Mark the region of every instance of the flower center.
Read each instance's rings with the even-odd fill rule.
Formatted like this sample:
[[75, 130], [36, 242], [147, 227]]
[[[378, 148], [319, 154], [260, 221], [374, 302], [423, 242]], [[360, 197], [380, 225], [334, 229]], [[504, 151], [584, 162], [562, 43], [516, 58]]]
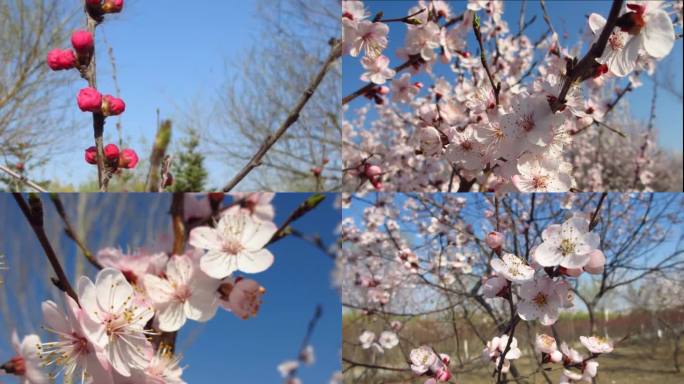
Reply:
[[519, 121], [518, 122], [518, 126], [526, 132], [530, 132], [535, 127], [535, 123], [532, 112], [527, 114], [523, 115]]
[[181, 285], [176, 287], [176, 289], [174, 293], [174, 297], [177, 301], [182, 302], [184, 302], [188, 300], [192, 295], [192, 293], [190, 289], [187, 285]]
[[533, 299], [532, 301], [539, 307], [542, 307], [546, 305], [547, 303], [547, 296], [541, 292], [539, 292]]
[[612, 33], [608, 39], [608, 43], [613, 50], [619, 50], [623, 48], [624, 46], [624, 39], [622, 34], [620, 33]]
[[575, 252], [576, 245], [569, 239], [563, 239], [559, 245], [559, 249], [562, 255], [566, 256]]
[[235, 255], [242, 251], [244, 248], [240, 241], [232, 239], [230, 239], [225, 242], [223, 247], [224, 251], [230, 254]]
[[532, 179], [532, 184], [534, 189], [546, 189], [548, 184], [548, 177], [546, 176], [534, 176]]

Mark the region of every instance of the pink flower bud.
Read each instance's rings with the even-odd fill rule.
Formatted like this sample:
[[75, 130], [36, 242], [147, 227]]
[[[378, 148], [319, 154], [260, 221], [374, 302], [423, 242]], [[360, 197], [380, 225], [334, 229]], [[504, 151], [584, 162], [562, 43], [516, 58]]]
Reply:
[[589, 273], [594, 274], [599, 274], [603, 273], [604, 269], [605, 261], [605, 257], [602, 251], [598, 250], [595, 250], [590, 253], [590, 257], [588, 262], [584, 266], [584, 270]]
[[364, 172], [367, 177], [372, 178], [379, 176], [383, 173], [380, 167], [376, 165], [367, 164], [366, 163]]
[[92, 52], [94, 48], [94, 44], [93, 35], [88, 31], [82, 30], [78, 30], [73, 32], [71, 38], [72, 45], [78, 53], [88, 53]]
[[119, 166], [122, 168], [126, 168], [130, 169], [135, 168], [139, 160], [138, 156], [134, 150], [130, 149], [123, 149], [119, 156]]
[[77, 60], [75, 55], [73, 51], [69, 49], [62, 50], [58, 49], [53, 49], [48, 53], [47, 58], [47, 63], [49, 67], [53, 70], [64, 70], [73, 68], [77, 65]]
[[96, 156], [96, 147], [92, 146], [85, 150], [85, 161], [90, 164], [95, 164], [97, 163]]
[[125, 104], [123, 100], [119, 98], [114, 97], [110, 95], [105, 95], [102, 99], [102, 111], [105, 116], [112, 116], [119, 115], [125, 111]]
[[378, 92], [381, 95], [387, 95], [390, 91], [389, 87], [383, 85], [379, 87]]
[[102, 103], [102, 96], [95, 88], [89, 87], [80, 90], [77, 99], [78, 105], [81, 110], [85, 112], [100, 112]]
[[502, 247], [504, 240], [504, 235], [499, 232], [494, 231], [487, 233], [485, 240], [486, 244], [492, 249], [499, 249]]
[[311, 168], [311, 171], [314, 176], [319, 177], [321, 175], [322, 171], [320, 167], [315, 167]]
[[119, 148], [114, 144], [109, 144], [104, 147], [104, 153], [105, 157], [109, 162], [113, 162], [117, 160], [119, 156]]
[[105, 1], [102, 7], [103, 12], [108, 13], [116, 13], [121, 12], [122, 9], [124, 5], [124, 0], [105, 0]]
[[86, 5], [93, 7], [100, 7], [101, 5], [101, 0], [86, 0]]

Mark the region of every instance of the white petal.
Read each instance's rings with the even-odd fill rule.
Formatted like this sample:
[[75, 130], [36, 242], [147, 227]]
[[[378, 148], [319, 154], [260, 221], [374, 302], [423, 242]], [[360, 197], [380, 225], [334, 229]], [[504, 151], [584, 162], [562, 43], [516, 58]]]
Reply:
[[[218, 250], [222, 249], [223, 245], [220, 237], [218, 232], [214, 229], [206, 226], [201, 226], [203, 227], [198, 227], [191, 230], [188, 243], [192, 246], [196, 248], [210, 250]], [[225, 219], [221, 219], [222, 222]]]
[[651, 12], [643, 31], [644, 38], [643, 42], [645, 51], [651, 56], [655, 58], [661, 58], [667, 55], [672, 49], [675, 39], [675, 34], [673, 25], [667, 13], [661, 10], [658, 10]]
[[85, 276], [81, 276], [77, 284], [77, 296], [78, 296], [80, 305], [88, 316], [94, 320], [99, 322], [100, 320], [96, 314], [100, 312], [100, 308], [97, 301], [96, 287], [90, 279]]
[[190, 259], [186, 256], [173, 256], [169, 261], [167, 265], [166, 274], [170, 281], [172, 281], [177, 284], [181, 285], [189, 283], [193, 275], [194, 271], [194, 267]]
[[176, 331], [184, 325], [186, 321], [186, 316], [183, 307], [183, 303], [174, 302], [166, 305], [159, 309], [158, 317], [159, 325], [160, 330], [167, 332], [171, 332]]
[[152, 302], [157, 303], [165, 303], [171, 301], [173, 296], [174, 290], [170, 282], [166, 280], [150, 274], [146, 274], [143, 278], [143, 284], [148, 297]]
[[561, 253], [558, 250], [557, 245], [550, 241], [546, 241], [539, 245], [536, 249], [534, 254], [535, 260], [537, 263], [544, 267], [552, 267], [560, 264], [562, 257]]
[[72, 329], [69, 323], [67, 318], [64, 314], [59, 308], [55, 302], [49, 300], [42, 302], [41, 306], [45, 323], [48, 327], [59, 332], [66, 333], [71, 333]]
[[274, 261], [274, 257], [271, 252], [266, 249], [262, 249], [257, 251], [242, 251], [237, 256], [237, 269], [246, 273], [257, 273], [262, 272], [270, 267]]
[[186, 316], [190, 319], [200, 322], [205, 322], [211, 319], [215, 315], [218, 305], [218, 301], [215, 295], [211, 292], [198, 292], [198, 294], [193, 294], [184, 304], [184, 309]]
[[200, 262], [200, 269], [207, 275], [213, 278], [220, 279], [227, 277], [236, 270], [237, 265], [235, 256], [219, 251], [210, 251], [201, 257]]
[[112, 268], [105, 268], [97, 274], [95, 286], [96, 286], [96, 293], [99, 306], [105, 310], [113, 309], [117, 310], [122, 308], [124, 303], [132, 297], [134, 293], [133, 289], [120, 271]]
[[273, 222], [258, 222], [250, 217], [245, 217], [245, 223], [241, 237], [241, 244], [251, 250], [255, 250], [263, 248], [270, 240], [277, 230], [277, 228]]

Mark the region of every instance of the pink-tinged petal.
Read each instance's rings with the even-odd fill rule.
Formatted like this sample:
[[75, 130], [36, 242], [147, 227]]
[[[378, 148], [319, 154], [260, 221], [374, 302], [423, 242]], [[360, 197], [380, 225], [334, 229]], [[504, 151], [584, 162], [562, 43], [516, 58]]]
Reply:
[[262, 272], [269, 268], [274, 263], [274, 257], [271, 252], [266, 249], [262, 249], [257, 251], [246, 251], [240, 252], [237, 256], [237, 269], [246, 273], [257, 273]]
[[649, 55], [655, 58], [661, 58], [669, 54], [673, 47], [675, 39], [675, 33], [673, 25], [670, 18], [665, 11], [657, 10], [650, 13], [650, 17], [646, 20], [646, 25], [643, 30], [644, 40], [644, 49]]
[[559, 315], [559, 311], [557, 306], [553, 305], [547, 305], [548, 308], [547, 311], [543, 312], [541, 316], [539, 316], [539, 320], [541, 324], [545, 326], [549, 326], [555, 323], [558, 319]]
[[524, 320], [528, 321], [536, 319], [540, 317], [541, 313], [536, 305], [529, 301], [522, 301], [518, 303], [517, 310], [519, 316]]
[[100, 320], [97, 314], [100, 313], [100, 308], [97, 301], [97, 297], [96, 288], [92, 281], [87, 276], [81, 276], [77, 285], [77, 296], [78, 296], [80, 305], [88, 316], [89, 316], [94, 320], [99, 322]]
[[110, 371], [104, 367], [102, 363], [98, 357], [96, 353], [92, 352], [87, 354], [84, 360], [85, 364], [85, 369], [92, 378], [94, 383], [101, 384], [112, 384], [113, 382], [112, 376]]
[[589, 255], [589, 260], [584, 266], [584, 270], [592, 274], [602, 274], [604, 270], [605, 261], [605, 257], [602, 251], [598, 250], [593, 250]]
[[21, 343], [17, 333], [15, 328], [15, 330], [12, 331], [11, 340], [12, 345], [16, 353], [20, 354]]
[[521, 357], [521, 351], [519, 348], [515, 348], [511, 347], [511, 348], [506, 355], [506, 359], [517, 359]]
[[188, 300], [184, 303], [184, 310], [186, 315], [189, 319], [201, 322], [205, 322], [213, 318], [216, 312], [218, 304], [218, 301], [215, 295], [210, 292], [204, 292], [204, 294], [195, 294]]
[[112, 308], [117, 309], [122, 308], [124, 304], [134, 293], [133, 289], [119, 270], [112, 268], [105, 268], [97, 274], [95, 286], [96, 285], [97, 290], [96, 291], [98, 303], [102, 309], [108, 309]]
[[641, 43], [642, 35], [632, 37], [621, 51], [615, 53], [615, 55], [611, 57], [608, 63], [608, 67], [613, 74], [619, 77], [623, 77], [626, 76], [634, 70], [639, 50]]
[[534, 254], [535, 260], [538, 264], [544, 267], [552, 267], [560, 264], [562, 259], [562, 255], [558, 249], [558, 245], [551, 241], [545, 241], [537, 247]]
[[146, 274], [143, 278], [143, 285], [147, 294], [147, 297], [153, 302], [158, 304], [167, 302], [171, 301], [173, 297], [174, 289], [170, 282], [166, 280], [150, 274]]
[[113, 369], [117, 371], [121, 375], [125, 377], [130, 377], [130, 369], [128, 363], [123, 359], [122, 354], [122, 345], [123, 341], [118, 340], [109, 344], [107, 350], [107, 357]]
[[606, 23], [606, 19], [602, 16], [596, 13], [591, 13], [588, 19], [588, 23], [592, 33], [596, 34], [600, 32], [600, 30], [602, 30]]
[[560, 265], [565, 268], [572, 269], [578, 268], [581, 269], [589, 260], [589, 253], [581, 254], [577, 253], [573, 253], [564, 257], [562, 257]]
[[543, 241], [547, 241], [553, 238], [557, 238], [560, 234], [561, 230], [561, 225], [557, 224], [554, 224], [547, 226], [542, 233], [542, 239]]
[[240, 240], [244, 247], [250, 250], [257, 250], [263, 248], [270, 240], [277, 230], [275, 224], [269, 221], [267, 222], [258, 222], [249, 217], [245, 217], [245, 223]]
[[587, 246], [592, 249], [597, 249], [600, 245], [600, 237], [597, 233], [591, 232], [587, 233], [586, 233], [584, 237], [584, 241]]
[[200, 262], [200, 268], [207, 276], [217, 279], [221, 279], [226, 277], [233, 273], [237, 268], [236, 256], [232, 256], [220, 251], [210, 251], [201, 257]]
[[49, 301], [44, 301], [41, 305], [43, 316], [44, 321], [47, 326], [51, 329], [61, 333], [71, 334], [72, 328], [67, 318], [64, 313], [60, 310], [58, 306], [55, 302], [48, 300]]
[[175, 302], [166, 305], [159, 309], [158, 315], [159, 327], [161, 331], [168, 332], [173, 332], [178, 330], [185, 324], [186, 320], [186, 316], [183, 308], [183, 304]]
[[203, 227], [198, 227], [191, 230], [188, 243], [192, 246], [196, 248], [210, 250], [221, 250], [223, 247], [223, 242], [222, 242], [218, 232], [214, 229], [206, 226], [201, 226]]
[[189, 283], [194, 273], [194, 267], [191, 261], [188, 257], [184, 256], [174, 256], [168, 261], [166, 272], [168, 279], [179, 285]]

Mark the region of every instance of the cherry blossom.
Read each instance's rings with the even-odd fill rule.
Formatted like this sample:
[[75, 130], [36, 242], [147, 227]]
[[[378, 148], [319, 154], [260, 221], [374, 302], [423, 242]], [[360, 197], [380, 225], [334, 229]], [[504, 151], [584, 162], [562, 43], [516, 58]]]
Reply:
[[184, 325], [187, 319], [203, 322], [210, 320], [215, 314], [218, 304], [218, 299], [216, 291], [219, 285], [218, 281], [205, 276], [188, 256], [182, 255], [177, 255], [170, 258], [167, 264], [163, 278], [147, 273], [143, 278], [143, 284], [148, 297], [155, 307], [158, 313], [157, 319], [159, 324], [159, 329], [166, 332], [176, 331]]
[[272, 265], [274, 258], [270, 251], [264, 248], [276, 231], [276, 226], [271, 222], [258, 222], [249, 216], [240, 214], [223, 216], [216, 225], [216, 228], [205, 226], [195, 228], [190, 232], [189, 245], [208, 251], [200, 258], [200, 267], [202, 271], [212, 278], [222, 279], [237, 271], [248, 273], [256, 273], [264, 271]]
[[413, 372], [419, 375], [424, 375], [430, 377], [425, 383], [446, 382], [450, 380], [452, 375], [448, 367], [450, 359], [447, 354], [438, 354], [430, 347], [424, 345], [410, 351], [410, 365]]
[[610, 341], [600, 337], [594, 336], [588, 337], [584, 336], [580, 336], [580, 342], [592, 353], [596, 354], [609, 353], [613, 351], [613, 345]]
[[135, 300], [134, 291], [121, 272], [112, 268], [103, 268], [97, 275], [95, 284], [85, 275], [78, 280], [78, 298], [85, 315], [98, 324], [98, 328], [86, 330], [88, 339], [97, 347], [104, 348], [107, 357], [113, 369], [123, 376], [130, 376], [131, 368], [144, 368], [148, 362], [145, 356], [145, 351], [151, 347], [146, 337], [149, 332], [145, 330], [145, 326], [155, 313], [150, 306], [139, 305]]
[[537, 334], [535, 340], [535, 350], [540, 353], [544, 354], [548, 356], [549, 361], [556, 363], [560, 362], [562, 359], [562, 353], [558, 349], [556, 341], [553, 337], [545, 334]]
[[518, 283], [528, 281], [533, 278], [534, 273], [534, 269], [525, 263], [521, 258], [509, 253], [505, 253], [501, 258], [493, 258], [490, 264], [492, 268], [500, 275], [510, 281]]
[[231, 311], [234, 315], [245, 320], [256, 315], [258, 312], [262, 303], [262, 297], [265, 292], [265, 288], [258, 284], [255, 280], [240, 278], [233, 280], [227, 277], [226, 281], [222, 282], [219, 288], [221, 306], [227, 310]]
[[48, 376], [41, 371], [42, 362], [39, 356], [40, 344], [41, 344], [39, 336], [31, 333], [20, 340], [15, 329], [11, 337], [11, 343], [15, 351], [16, 355], [7, 362], [0, 366], [0, 372], [17, 375], [21, 384], [47, 384], [50, 382]]
[[66, 311], [62, 312], [56, 303], [48, 300], [42, 303], [43, 316], [46, 325], [45, 329], [59, 337], [59, 341], [39, 344], [38, 349], [38, 354], [46, 366], [54, 365], [61, 366], [59, 372], [64, 372], [65, 377], [84, 383], [86, 378], [91, 378], [98, 383], [112, 383], [111, 368], [102, 348], [93, 344], [88, 339], [88, 335], [97, 331], [98, 324], [87, 316], [74, 300], [65, 294]]
[[366, 71], [361, 76], [361, 81], [371, 82], [378, 85], [383, 84], [389, 79], [393, 78], [396, 72], [387, 66], [389, 66], [389, 58], [383, 55], [379, 55], [377, 58], [364, 57], [362, 60], [362, 64]]
[[272, 201], [276, 194], [269, 192], [256, 192], [254, 193], [233, 193], [231, 194], [236, 204], [226, 209], [224, 215], [230, 215], [240, 213], [251, 216], [254, 219], [258, 221], [269, 222], [274, 220], [275, 212]]
[[566, 268], [582, 268], [588, 263], [592, 252], [596, 252], [600, 241], [598, 234], [589, 231], [589, 220], [580, 215], [575, 215], [561, 225], [550, 225], [543, 231], [542, 236], [543, 242], [535, 251], [535, 261], [541, 265], [547, 267], [551, 267], [559, 265]]
[[[501, 373], [507, 373], [510, 369], [510, 360], [518, 359], [521, 355], [521, 351], [518, 347], [517, 340], [514, 336], [509, 343], [509, 335], [501, 335], [503, 336], [498, 336], [487, 342], [487, 344], [482, 353], [483, 359], [494, 362], [497, 369], [501, 363]], [[508, 349], [504, 357], [503, 363], [500, 362], [501, 357], [506, 350], [508, 345]]]
[[520, 287], [519, 293], [521, 300], [517, 306], [518, 315], [524, 320], [530, 321], [536, 319], [543, 325], [550, 325], [556, 322], [559, 316], [559, 310], [561, 303], [561, 299], [557, 291], [556, 284], [558, 284], [546, 276], [523, 283]]

